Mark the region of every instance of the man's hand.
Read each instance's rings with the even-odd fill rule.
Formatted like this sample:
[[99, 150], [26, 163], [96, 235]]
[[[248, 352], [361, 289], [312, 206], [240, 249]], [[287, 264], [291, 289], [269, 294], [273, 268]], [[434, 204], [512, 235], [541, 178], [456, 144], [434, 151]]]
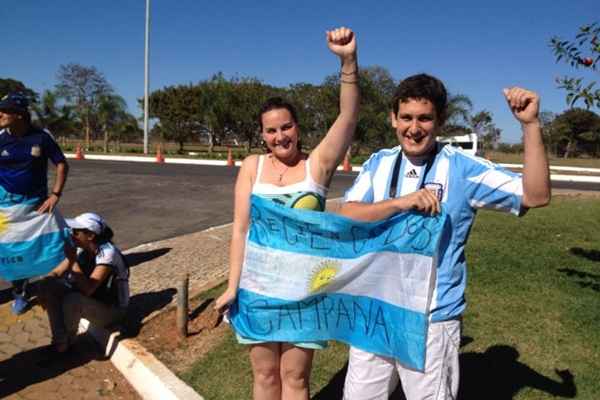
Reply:
[[540, 98], [536, 93], [528, 90], [516, 87], [506, 89], [502, 89], [510, 109], [517, 120], [523, 125], [538, 122], [538, 118], [540, 103]]
[[414, 210], [428, 214], [433, 215], [440, 213], [441, 211], [440, 203], [437, 196], [428, 189], [421, 189], [421, 190], [414, 192], [396, 199], [398, 208], [402, 211], [410, 210]]
[[47, 212], [51, 213], [54, 209], [59, 200], [58, 196], [54, 194], [51, 194], [42, 204], [38, 209], [37, 212], [41, 214]]
[[341, 27], [334, 30], [326, 32], [328, 48], [343, 60], [352, 60], [356, 59], [356, 43], [355, 36], [352, 30], [344, 27]]

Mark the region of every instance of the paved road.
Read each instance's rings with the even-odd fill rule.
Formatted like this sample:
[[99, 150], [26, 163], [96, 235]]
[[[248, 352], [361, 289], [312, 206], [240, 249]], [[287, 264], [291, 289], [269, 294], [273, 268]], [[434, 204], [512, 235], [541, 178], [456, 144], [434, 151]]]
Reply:
[[[231, 222], [233, 205], [233, 185], [238, 168], [207, 166], [86, 160], [81, 161], [70, 160], [71, 170], [65, 193], [59, 207], [65, 216], [70, 216], [87, 211], [95, 211], [103, 215], [110, 223], [116, 233], [116, 242], [124, 249], [140, 244], [198, 231], [211, 227]], [[343, 195], [345, 189], [351, 185], [356, 173], [337, 173], [333, 180], [330, 192], [331, 198]], [[600, 190], [600, 184], [589, 184], [557, 182], [552, 187], [576, 190]]]
[[[116, 242], [124, 249], [140, 244], [198, 231], [211, 227], [231, 222], [233, 205], [233, 187], [238, 168], [207, 166], [101, 161], [86, 160], [80, 161], [72, 160], [69, 177], [64, 195], [59, 206], [64, 216], [72, 216], [85, 211], [96, 211], [105, 217], [114, 229]], [[356, 174], [338, 174], [332, 182], [330, 197], [342, 196], [345, 188], [350, 186]]]

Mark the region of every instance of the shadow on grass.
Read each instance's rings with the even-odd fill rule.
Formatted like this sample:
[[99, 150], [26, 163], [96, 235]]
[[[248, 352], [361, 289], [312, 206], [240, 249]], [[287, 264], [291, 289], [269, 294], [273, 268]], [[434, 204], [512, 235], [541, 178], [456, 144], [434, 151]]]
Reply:
[[[480, 399], [511, 400], [522, 389], [529, 387], [539, 390], [554, 396], [560, 396], [564, 398], [574, 398], [577, 392], [573, 376], [569, 370], [555, 370], [559, 379], [555, 380], [539, 373], [517, 360], [521, 354], [514, 348], [506, 345], [497, 345], [489, 347], [484, 353], [472, 352], [465, 352], [460, 354], [460, 385], [458, 399], [465, 400]], [[342, 399], [344, 381], [348, 366], [347, 362], [333, 377], [325, 387], [314, 396], [312, 400], [325, 400]], [[400, 384], [389, 397], [390, 400], [406, 400]], [[474, 341], [469, 337], [462, 337], [461, 346]]]
[[131, 297], [125, 320], [125, 324], [122, 328], [121, 333], [123, 337], [134, 337], [139, 334], [144, 318], [155, 311], [160, 310], [171, 302], [177, 291], [173, 287], [156, 292], [151, 292], [138, 294]]
[[600, 262], [600, 252], [599, 250], [589, 249], [585, 249], [578, 247], [574, 247], [569, 250], [571, 254], [585, 258], [591, 261]]
[[520, 354], [514, 347], [503, 345], [490, 346], [484, 353], [472, 352], [465, 352], [460, 354], [461, 379], [458, 399], [488, 399], [507, 400], [512, 399], [522, 389], [530, 387], [554, 396], [560, 396], [564, 398], [574, 398], [577, 392], [573, 376], [569, 370], [554, 370], [559, 379], [555, 380], [537, 372], [525, 364], [518, 361]]
[[[0, 398], [4, 398], [30, 386], [56, 377], [70, 370], [84, 365], [93, 360], [104, 359], [103, 355], [99, 352], [93, 339], [87, 335], [80, 335], [67, 353], [61, 354], [53, 352], [50, 346], [39, 347], [17, 353], [10, 358], [0, 362]], [[44, 399], [43, 389], [42, 393], [30, 394], [32, 396], [39, 396]]]
[[562, 268], [557, 270], [565, 274], [569, 277], [579, 278], [576, 282], [580, 287], [584, 288], [588, 288], [600, 293], [600, 274], [594, 274], [577, 270], [572, 268]]
[[166, 254], [172, 250], [172, 248], [158, 248], [160, 249], [149, 250], [151, 251], [129, 253], [124, 255], [127, 262], [130, 267], [136, 266], [137, 265], [151, 260], [162, 256]]

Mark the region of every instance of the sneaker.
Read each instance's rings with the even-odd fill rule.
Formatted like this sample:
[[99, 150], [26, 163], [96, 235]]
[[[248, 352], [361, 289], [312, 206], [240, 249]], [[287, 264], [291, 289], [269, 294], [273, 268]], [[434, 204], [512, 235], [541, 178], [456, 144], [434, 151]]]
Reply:
[[28, 310], [30, 305], [29, 301], [25, 298], [24, 293], [19, 293], [13, 292], [14, 301], [12, 302], [11, 306], [11, 310], [14, 315], [20, 315], [24, 313]]

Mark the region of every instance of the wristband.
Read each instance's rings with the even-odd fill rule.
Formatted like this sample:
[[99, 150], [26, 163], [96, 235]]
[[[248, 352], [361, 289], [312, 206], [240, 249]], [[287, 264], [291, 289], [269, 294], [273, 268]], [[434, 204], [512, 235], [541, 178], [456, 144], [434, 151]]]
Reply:
[[52, 191], [51, 194], [56, 196], [56, 197], [60, 198], [62, 193], [60, 192], [58, 192]]

